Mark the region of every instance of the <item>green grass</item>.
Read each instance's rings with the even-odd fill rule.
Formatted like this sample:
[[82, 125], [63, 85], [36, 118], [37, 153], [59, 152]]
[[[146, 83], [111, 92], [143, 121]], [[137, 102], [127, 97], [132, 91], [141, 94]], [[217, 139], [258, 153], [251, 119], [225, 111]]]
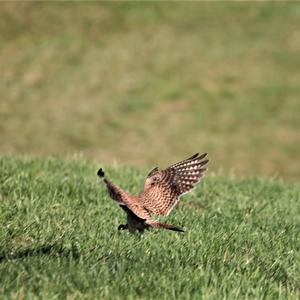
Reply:
[[208, 151], [214, 159], [211, 169], [217, 172], [221, 167], [227, 175], [233, 169], [237, 175], [275, 175], [288, 179], [300, 179], [300, 162], [299, 158], [300, 64], [300, 4], [293, 2], [236, 3], [232, 2], [174, 3], [149, 2], [145, 3], [0, 3], [0, 62], [1, 70], [0, 93], [0, 153], [29, 154], [38, 155], [82, 153], [84, 157], [110, 162], [116, 160], [125, 164], [146, 165], [175, 161], [198, 151]]
[[[183, 234], [160, 230], [147, 231], [142, 237], [117, 231], [117, 226], [126, 219], [123, 211], [109, 199], [103, 185], [99, 183], [96, 172], [101, 163], [89, 162], [76, 158], [66, 160], [57, 158], [35, 159], [2, 156], [0, 160], [1, 171], [0, 176], [0, 289], [1, 299], [180, 299], [299, 299], [300, 295], [300, 189], [299, 185], [261, 177], [239, 178], [218, 176], [211, 172], [195, 190], [183, 198], [168, 218], [169, 223], [186, 226], [189, 230]], [[148, 170], [116, 165], [109, 167], [104, 165], [107, 174], [112, 180], [131, 192], [139, 192]]]
[[[0, 3], [0, 137], [0, 298], [19, 299], [286, 299], [300, 299], [300, 187], [296, 180], [300, 178], [299, 144], [300, 78], [300, 5], [296, 3], [232, 3], [160, 3], [156, 2], [96, 3], [7, 3]], [[147, 170], [146, 166], [167, 165], [200, 151], [209, 153], [211, 160], [209, 174], [197, 189], [183, 198], [167, 220], [171, 223], [189, 228], [185, 234], [153, 229], [140, 237], [117, 231], [117, 226], [125, 220], [124, 212], [108, 198], [96, 175], [99, 166], [104, 166], [108, 176], [122, 187], [134, 193], [140, 192]], [[73, 153], [81, 153], [78, 158], [63, 158]], [[62, 158], [48, 157], [56, 153]]]

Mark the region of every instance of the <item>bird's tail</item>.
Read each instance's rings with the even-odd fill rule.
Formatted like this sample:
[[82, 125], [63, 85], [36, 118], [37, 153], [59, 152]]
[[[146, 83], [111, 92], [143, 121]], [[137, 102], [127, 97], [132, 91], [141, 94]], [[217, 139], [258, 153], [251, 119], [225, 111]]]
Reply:
[[157, 228], [162, 228], [174, 231], [180, 232], [184, 232], [185, 230], [182, 228], [178, 226], [168, 224], [164, 223], [154, 220], [146, 220], [148, 221], [144, 222], [152, 227]]

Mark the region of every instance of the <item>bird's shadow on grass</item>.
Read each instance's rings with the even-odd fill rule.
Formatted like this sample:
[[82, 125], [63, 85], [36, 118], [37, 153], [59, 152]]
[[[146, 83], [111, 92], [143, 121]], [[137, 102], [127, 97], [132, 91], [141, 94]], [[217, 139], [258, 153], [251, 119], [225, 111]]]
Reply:
[[70, 258], [74, 260], [78, 260], [80, 257], [80, 253], [78, 248], [74, 245], [73, 245], [69, 248], [64, 247], [62, 244], [50, 244], [48, 245], [43, 245], [36, 247], [27, 248], [19, 249], [13, 252], [4, 252], [0, 253], [0, 263], [2, 263], [6, 261], [16, 260], [31, 257], [39, 257], [44, 256], [61, 257]]

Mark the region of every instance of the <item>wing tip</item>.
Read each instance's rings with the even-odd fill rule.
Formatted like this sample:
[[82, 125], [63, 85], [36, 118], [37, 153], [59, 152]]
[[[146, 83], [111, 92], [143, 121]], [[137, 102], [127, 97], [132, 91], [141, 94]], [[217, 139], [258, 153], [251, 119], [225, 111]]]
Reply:
[[105, 174], [102, 168], [100, 168], [97, 173], [97, 175], [101, 178], [102, 178], [106, 175]]
[[195, 154], [190, 157], [189, 159], [193, 159], [198, 157], [199, 156], [199, 152]]
[[203, 166], [207, 164], [208, 164], [209, 160], [210, 159], [207, 159], [200, 162], [201, 167], [202, 166]]
[[203, 154], [199, 156], [199, 160], [203, 159], [209, 154], [207, 152], [203, 153]]
[[200, 155], [199, 152], [195, 154], [189, 158], [188, 159], [188, 160], [192, 160], [196, 159], [201, 160], [205, 158], [208, 154], [207, 152], [204, 153]]

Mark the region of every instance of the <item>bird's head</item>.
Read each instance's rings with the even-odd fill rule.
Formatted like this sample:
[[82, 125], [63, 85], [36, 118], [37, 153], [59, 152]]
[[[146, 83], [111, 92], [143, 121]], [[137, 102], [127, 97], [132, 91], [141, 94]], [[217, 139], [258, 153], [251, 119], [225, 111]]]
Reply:
[[156, 166], [150, 173], [149, 173], [146, 179], [144, 188], [145, 190], [153, 186], [158, 182], [161, 180], [161, 173]]

